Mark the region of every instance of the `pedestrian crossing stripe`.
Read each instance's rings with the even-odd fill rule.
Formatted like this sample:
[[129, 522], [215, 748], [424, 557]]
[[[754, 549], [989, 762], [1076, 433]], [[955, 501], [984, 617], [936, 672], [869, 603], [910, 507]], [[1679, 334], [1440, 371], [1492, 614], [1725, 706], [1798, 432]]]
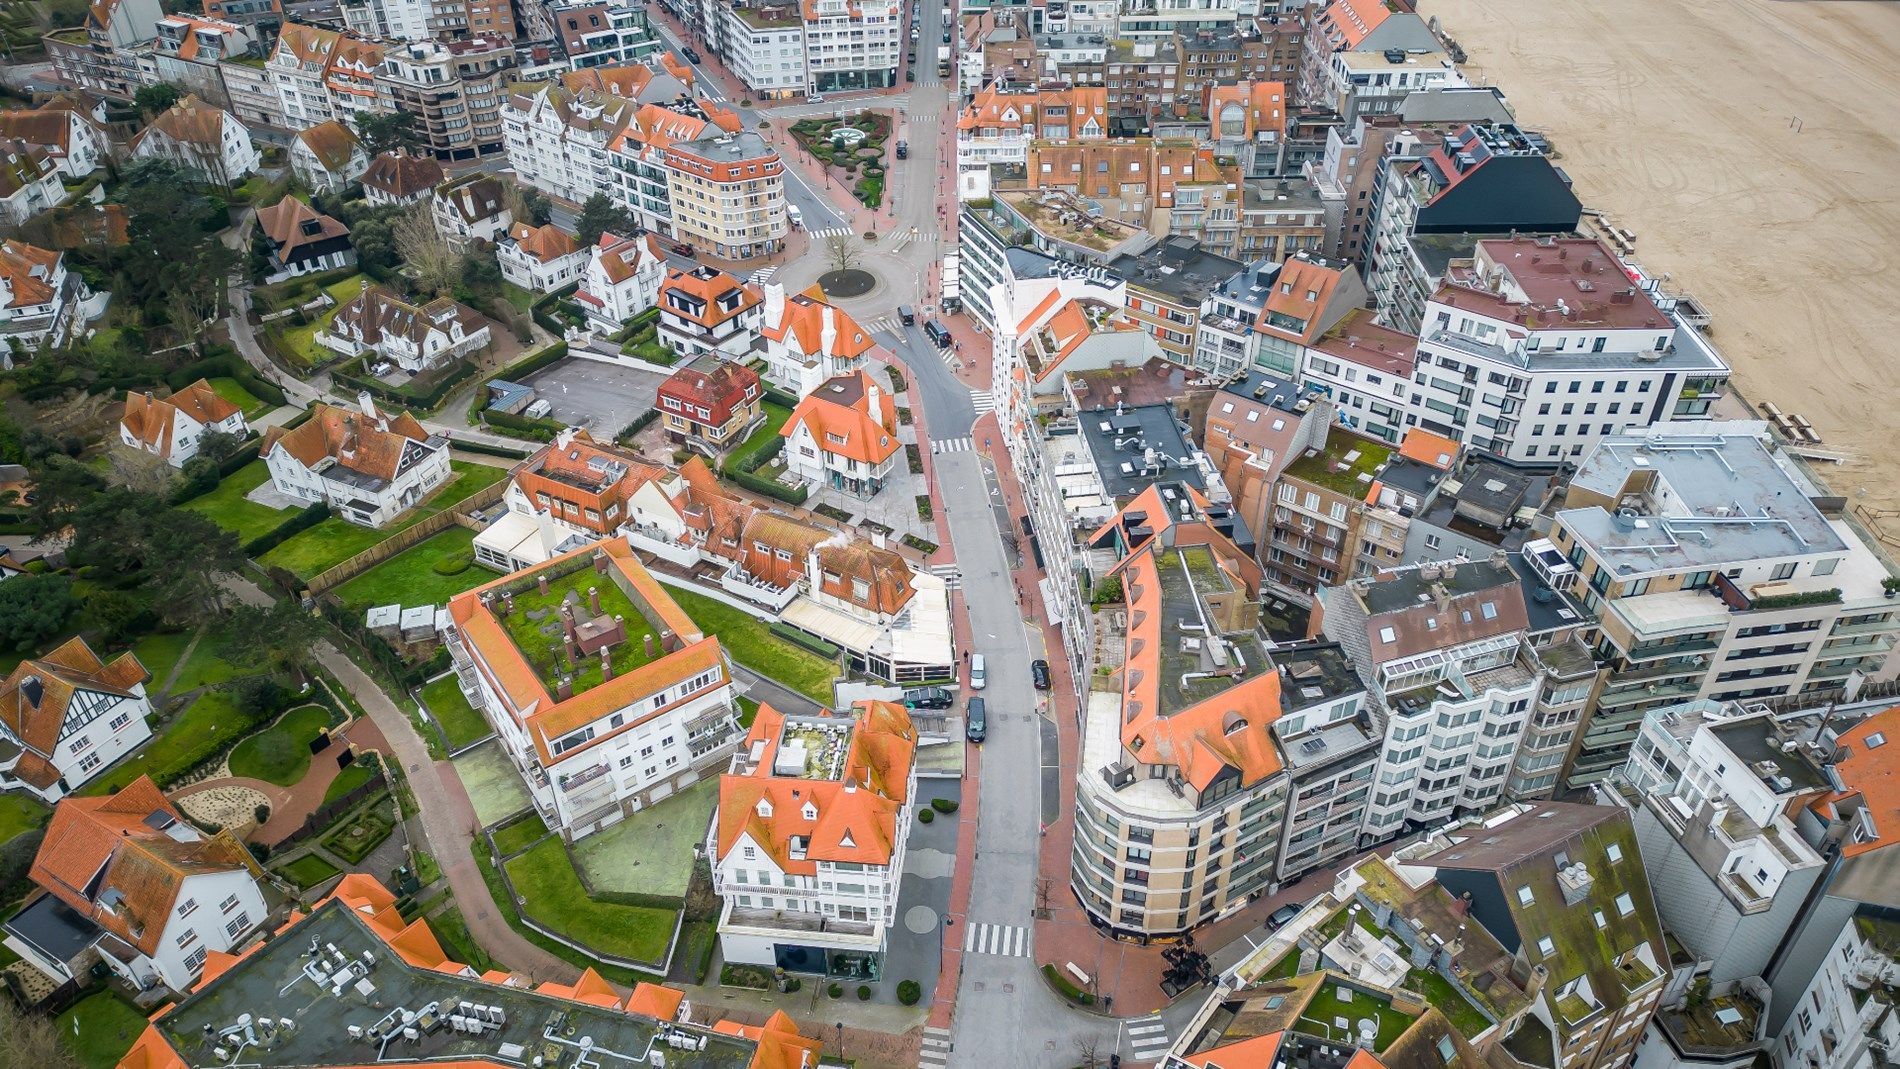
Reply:
[[1136, 1057], [1143, 1058], [1159, 1054], [1171, 1044], [1165, 1023], [1158, 1017], [1151, 1017], [1131, 1022], [1124, 1028], [1129, 1044], [1133, 1048]]
[[853, 232], [850, 227], [831, 227], [810, 232], [813, 238], [822, 238], [841, 235], [846, 236], [850, 236]]
[[926, 1026], [924, 1030], [922, 1045], [919, 1058], [919, 1069], [941, 1069], [948, 1064], [949, 1054], [953, 1048], [950, 1030]]
[[965, 952], [1003, 956], [1030, 957], [1030, 932], [1026, 926], [973, 923], [968, 925], [964, 948]]
[[934, 440], [931, 443], [931, 450], [933, 454], [968, 452], [973, 449], [973, 438], [968, 436], [958, 438]]
[[778, 266], [773, 266], [756, 271], [751, 274], [748, 279], [749, 282], [756, 285], [761, 285], [767, 282], [778, 272]]
[[951, 590], [961, 589], [961, 575], [960, 568], [954, 564], [941, 564], [927, 567], [928, 571], [945, 582], [946, 589]]
[[986, 391], [973, 392], [972, 397], [973, 406], [978, 416], [995, 410], [995, 400], [992, 394]]
[[865, 326], [873, 332], [882, 331], [897, 334], [902, 334], [901, 322], [895, 317], [886, 315], [872, 320]]

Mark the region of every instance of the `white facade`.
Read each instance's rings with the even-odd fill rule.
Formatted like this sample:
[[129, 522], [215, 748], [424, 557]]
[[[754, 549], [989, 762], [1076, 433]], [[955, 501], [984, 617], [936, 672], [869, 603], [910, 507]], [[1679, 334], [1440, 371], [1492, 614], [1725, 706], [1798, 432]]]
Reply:
[[903, 459], [904, 453], [901, 447], [879, 463], [874, 464], [836, 452], [815, 437], [810, 422], [800, 421], [789, 426], [782, 455], [791, 474], [819, 486], [847, 488], [863, 496], [874, 495]]
[[611, 193], [615, 182], [608, 166], [608, 147], [622, 121], [602, 118], [611, 109], [617, 112], [628, 107], [627, 102], [590, 93], [577, 95], [552, 84], [533, 94], [516, 93], [500, 109], [505, 151], [520, 180], [554, 197], [580, 204], [597, 193]]
[[[224, 419], [213, 424], [202, 423], [176, 405], [168, 405], [172, 415], [172, 427], [170, 433], [159, 441], [169, 441], [169, 452], [164, 457], [172, 467], [180, 468], [197, 455], [201, 439], [207, 431], [217, 431], [242, 437], [247, 433], [247, 426], [241, 410], [233, 412]], [[121, 422], [121, 444], [135, 450], [155, 454], [160, 446], [146, 444]]]
[[146, 959], [165, 985], [178, 992], [188, 991], [197, 982], [209, 951], [228, 952], [244, 943], [270, 913], [259, 886], [248, 871], [235, 870], [191, 876], [184, 880], [155, 952]]
[[341, 161], [341, 165], [333, 169], [318, 155], [302, 137], [293, 137], [289, 151], [292, 171], [307, 187], [316, 192], [340, 191], [357, 178], [367, 169], [369, 162], [360, 143], [352, 139], [347, 157]]
[[905, 26], [902, 4], [893, 0], [813, 0], [805, 7], [805, 56], [810, 75], [810, 91], [825, 92], [892, 86], [903, 56]]
[[456, 182], [438, 187], [430, 205], [436, 227], [454, 249], [465, 251], [474, 242], [494, 243], [505, 235], [513, 221], [512, 212], [500, 202], [500, 188], [498, 182], [493, 185], [493, 200], [487, 199], [489, 183], [479, 180], [474, 183]]
[[575, 299], [593, 325], [606, 332], [616, 331], [635, 315], [655, 306], [667, 268], [665, 258], [655, 251], [648, 237], [620, 237], [605, 233], [587, 259]]
[[324, 473], [336, 465], [334, 458], [326, 457], [313, 467], [305, 465], [278, 443], [264, 456], [274, 489], [305, 503], [327, 502], [342, 518], [363, 526], [382, 527], [448, 480], [452, 474], [448, 444], [445, 440], [433, 445], [411, 441], [393, 479], [378, 480], [382, 485], [364, 485], [360, 481], [326, 478]]
[[718, 33], [728, 46], [727, 64], [732, 72], [761, 99], [775, 99], [804, 94], [808, 92], [804, 25], [802, 21], [780, 24], [755, 23], [747, 18], [758, 14], [757, 9], [718, 5], [714, 14], [723, 24]]
[[253, 143], [248, 129], [235, 117], [226, 112], [219, 112], [221, 119], [216, 141], [202, 142], [176, 139], [160, 125], [149, 126], [139, 137], [133, 154], [137, 158], [159, 157], [169, 159], [184, 169], [198, 173], [211, 183], [237, 185], [261, 166], [261, 155]]
[[432, 0], [355, 0], [341, 5], [345, 23], [350, 32], [366, 38], [406, 41], [428, 40], [433, 36], [429, 23], [434, 7]]
[[[147, 719], [153, 713], [143, 684], [135, 684], [130, 698], [94, 691], [77, 691], [71, 700], [55, 746], [40, 756], [50, 761], [60, 774], [59, 781], [43, 788], [13, 776], [13, 765], [0, 766], [0, 789], [23, 789], [50, 804], [80, 787], [153, 737]], [[18, 745], [19, 741], [0, 723], [0, 739]]]
[[580, 248], [571, 253], [544, 260], [523, 249], [513, 238], [504, 237], [495, 248], [503, 278], [508, 282], [537, 293], [548, 293], [562, 288], [581, 279], [591, 258], [589, 249]]

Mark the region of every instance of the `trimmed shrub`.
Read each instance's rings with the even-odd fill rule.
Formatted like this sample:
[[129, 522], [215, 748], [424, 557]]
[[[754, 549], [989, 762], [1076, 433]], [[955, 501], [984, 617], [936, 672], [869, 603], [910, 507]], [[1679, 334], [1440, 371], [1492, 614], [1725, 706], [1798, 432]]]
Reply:
[[775, 622], [768, 627], [771, 633], [792, 643], [827, 658], [836, 658], [841, 651], [837, 645], [781, 622]]
[[934, 810], [928, 807], [920, 807], [916, 815], [918, 822], [928, 824], [934, 821], [936, 814]]
[[841, 998], [844, 990], [841, 984], [832, 981], [827, 988], [827, 994], [830, 998], [835, 1000]]
[[861, 984], [857, 989], [857, 996], [860, 1001], [868, 1001], [872, 993], [870, 986]]
[[901, 1004], [908, 1006], [916, 1005], [921, 999], [921, 986], [916, 980], [904, 980], [899, 983], [896, 991], [897, 997]]
[[959, 807], [959, 803], [955, 800], [944, 798], [934, 798], [930, 803], [931, 808], [940, 813], [947, 814], [955, 813]]
[[432, 571], [439, 575], [448, 576], [460, 574], [468, 569], [473, 563], [472, 552], [456, 552], [444, 556], [436, 561], [432, 566]]

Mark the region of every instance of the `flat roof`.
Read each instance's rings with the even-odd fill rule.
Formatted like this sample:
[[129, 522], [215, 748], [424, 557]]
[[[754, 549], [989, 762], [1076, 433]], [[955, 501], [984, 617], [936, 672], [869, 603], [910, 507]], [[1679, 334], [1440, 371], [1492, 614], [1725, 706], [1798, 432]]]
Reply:
[[1285, 476], [1314, 484], [1343, 495], [1364, 498], [1369, 492], [1379, 470], [1395, 452], [1390, 444], [1335, 427], [1328, 433], [1325, 445], [1318, 449], [1309, 449], [1285, 468]]
[[1364, 690], [1364, 685], [1340, 645], [1332, 642], [1303, 642], [1275, 646], [1268, 655], [1282, 674], [1282, 703], [1288, 711], [1295, 711]]
[[1793, 791], [1822, 790], [1831, 788], [1830, 780], [1799, 751], [1791, 753], [1769, 743], [1786, 737], [1775, 718], [1764, 715], [1734, 722], [1704, 721], [1712, 734], [1736, 757], [1751, 766], [1767, 761], [1773, 761], [1778, 767], [1776, 774], [1791, 781], [1790, 789], [1773, 788], [1778, 795]]
[[[187, 1065], [196, 1069], [223, 1069], [245, 1031], [239, 1020], [250, 1017], [256, 1043], [244, 1042], [238, 1062], [268, 1069], [372, 1064], [381, 1059], [381, 1044], [351, 1038], [350, 1029], [401, 1028], [405, 1011], [420, 1018], [433, 1009], [436, 1029], [419, 1028], [417, 1041], [396, 1040], [388, 1057], [405, 1062], [482, 1060], [502, 1065], [525, 1065], [552, 1051], [546, 1065], [576, 1065], [583, 1054], [597, 1069], [631, 1069], [646, 1065], [646, 1055], [662, 1032], [692, 1037], [695, 1050], [661, 1043], [668, 1065], [690, 1069], [745, 1069], [755, 1055], [755, 1043], [697, 1026], [669, 1024], [647, 1016], [544, 995], [526, 989], [409, 966], [340, 899], [332, 899], [187, 997], [154, 1023]], [[493, 1026], [473, 1033], [445, 1026], [447, 1017], [480, 1007]], [[261, 1027], [261, 1020], [291, 1019], [291, 1029]], [[351, 976], [338, 987], [339, 957], [350, 964]]]
[[1442, 570], [1434, 569], [1435, 575], [1427, 577], [1425, 568], [1405, 568], [1388, 573], [1377, 582], [1358, 582], [1354, 584], [1371, 616], [1408, 609], [1421, 603], [1421, 598], [1432, 601], [1436, 586], [1442, 586], [1450, 597], [1478, 593], [1516, 583], [1518, 575], [1507, 566], [1492, 560], [1484, 560], [1456, 565], [1447, 576]]
[[1237, 648], [1245, 662], [1241, 674], [1234, 677], [1186, 678], [1206, 672], [1201, 651], [1183, 649], [1181, 623], [1202, 621], [1200, 596], [1227, 592], [1233, 587], [1217, 565], [1212, 550], [1201, 544], [1155, 554], [1162, 612], [1159, 647], [1158, 694], [1161, 716], [1170, 716], [1254, 678], [1271, 665], [1265, 648], [1252, 633], [1221, 633], [1228, 644]]
[[1249, 399], [1278, 410], [1298, 414], [1300, 402], [1318, 396], [1320, 392], [1316, 387], [1304, 387], [1289, 379], [1267, 374], [1257, 369], [1249, 369], [1244, 376], [1224, 385], [1220, 392]]
[[[1446, 282], [1434, 300], [1546, 330], [1589, 329], [1668, 329], [1674, 324], [1634, 280], [1618, 256], [1596, 238], [1522, 236], [1515, 238], [1479, 240], [1471, 263], [1453, 265]], [[1508, 283], [1494, 288], [1494, 268], [1502, 269]]]
[[[1196, 453], [1177, 420], [1171, 405], [1145, 405], [1113, 410], [1105, 408], [1080, 414], [1078, 422], [1106, 492], [1118, 499], [1132, 497], [1154, 483], [1186, 484], [1196, 489], [1206, 489], [1199, 463], [1181, 464]], [[1149, 449], [1155, 450], [1155, 464], [1149, 464]]]
[[[1754, 434], [1724, 433], [1713, 427], [1708, 432], [1607, 437], [1585, 456], [1571, 484], [1611, 499], [1619, 509], [1615, 512], [1596, 506], [1561, 510], [1557, 518], [1621, 577], [1653, 572], [1716, 569], [1735, 562], [1845, 552], [1850, 548], [1809, 499], [1809, 489], [1798, 482]], [[1633, 474], [1653, 473], [1652, 488], [1627, 502], [1617, 500]]]
[[1108, 266], [1129, 281], [1130, 285], [1167, 296], [1185, 303], [1197, 305], [1225, 280], [1241, 269], [1243, 262], [1205, 251], [1193, 237], [1174, 234], [1138, 254], [1123, 254], [1110, 261]]

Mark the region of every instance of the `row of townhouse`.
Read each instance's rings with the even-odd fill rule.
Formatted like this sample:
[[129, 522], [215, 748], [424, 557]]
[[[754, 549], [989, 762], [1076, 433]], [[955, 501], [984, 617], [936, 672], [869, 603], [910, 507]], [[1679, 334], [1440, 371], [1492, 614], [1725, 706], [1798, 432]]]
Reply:
[[508, 154], [521, 180], [553, 196], [579, 204], [598, 193], [614, 200], [648, 230], [691, 242], [718, 256], [740, 260], [777, 250], [788, 230], [782, 160], [758, 134], [742, 130], [737, 114], [728, 107], [690, 95], [688, 82], [638, 64], [580, 70], [547, 85], [523, 87], [510, 97], [501, 112]]
[[903, 6], [893, 0], [772, 0], [750, 6], [716, 0], [672, 0], [663, 4], [760, 99], [776, 99], [820, 93], [895, 87], [905, 48]]

